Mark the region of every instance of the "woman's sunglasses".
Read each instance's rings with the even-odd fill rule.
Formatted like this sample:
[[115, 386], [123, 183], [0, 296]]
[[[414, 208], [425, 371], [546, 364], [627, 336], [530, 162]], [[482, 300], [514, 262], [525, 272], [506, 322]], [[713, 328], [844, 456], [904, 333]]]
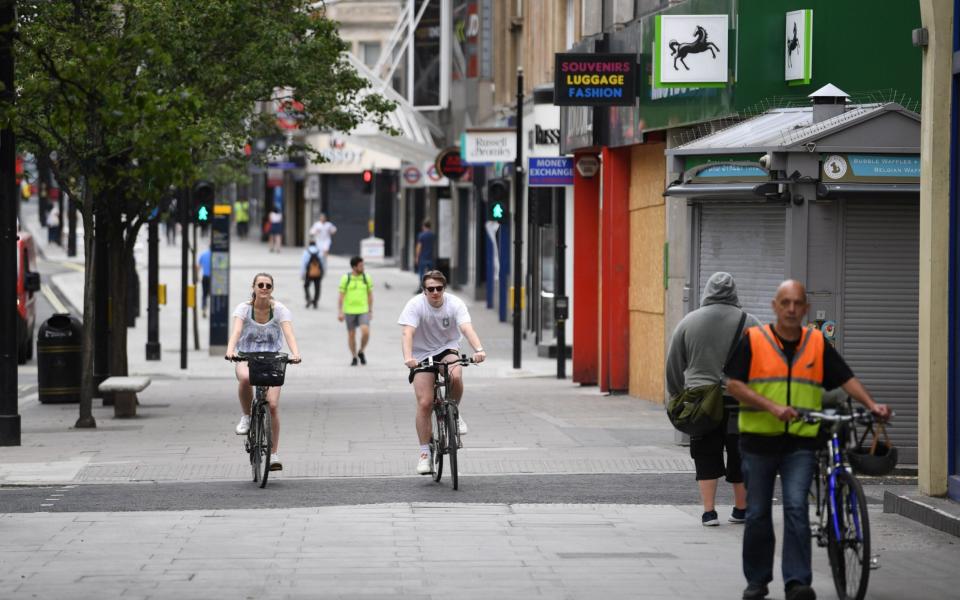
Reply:
[[260, 282], [258, 284], [257, 282], [257, 287], [261, 289], [265, 289], [270, 290], [274, 286], [270, 283]]

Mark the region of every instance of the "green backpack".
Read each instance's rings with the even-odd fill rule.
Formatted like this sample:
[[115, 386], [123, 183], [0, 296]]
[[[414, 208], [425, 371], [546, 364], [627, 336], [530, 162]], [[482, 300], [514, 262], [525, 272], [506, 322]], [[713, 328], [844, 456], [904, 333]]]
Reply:
[[[666, 407], [668, 418], [676, 429], [691, 436], [702, 436], [717, 428], [721, 424], [723, 417], [723, 387], [721, 383], [716, 383], [693, 388], [685, 389], [670, 399]], [[734, 338], [728, 351], [724, 366], [728, 363], [740, 339], [741, 333], [746, 317], [746, 313], [742, 313]]]

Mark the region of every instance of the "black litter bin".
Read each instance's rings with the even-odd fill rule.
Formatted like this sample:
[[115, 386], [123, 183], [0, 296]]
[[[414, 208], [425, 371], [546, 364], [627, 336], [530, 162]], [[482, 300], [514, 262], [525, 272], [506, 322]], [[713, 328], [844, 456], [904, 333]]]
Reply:
[[82, 329], [80, 321], [69, 314], [62, 313], [54, 315], [40, 325], [37, 343], [38, 392], [40, 403], [58, 403], [79, 402], [80, 397], [82, 345], [81, 341]]

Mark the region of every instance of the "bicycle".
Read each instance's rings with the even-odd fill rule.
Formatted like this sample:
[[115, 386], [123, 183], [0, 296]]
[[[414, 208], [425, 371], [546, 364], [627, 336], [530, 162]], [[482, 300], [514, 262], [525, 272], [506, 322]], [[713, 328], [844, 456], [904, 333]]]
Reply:
[[460, 355], [459, 360], [448, 362], [434, 362], [431, 357], [421, 362], [411, 370], [410, 377], [411, 383], [415, 372], [432, 372], [436, 374], [434, 382], [432, 425], [432, 436], [429, 444], [430, 452], [431, 473], [434, 481], [440, 482], [443, 471], [443, 456], [447, 454], [453, 489], [458, 490], [458, 475], [457, 452], [462, 446], [458, 424], [458, 405], [449, 398], [449, 368], [456, 365], [465, 366], [477, 363], [465, 355]]
[[272, 432], [272, 419], [267, 398], [267, 391], [269, 387], [283, 386], [286, 366], [290, 361], [288, 355], [284, 353], [261, 352], [251, 353], [238, 352], [236, 356], [229, 360], [233, 362], [248, 362], [251, 387], [255, 388], [254, 399], [251, 408], [250, 428], [244, 441], [244, 449], [248, 453], [254, 482], [259, 482], [260, 489], [266, 486], [270, 470], [270, 456], [273, 445]]
[[878, 558], [870, 555], [871, 540], [867, 502], [861, 484], [850, 465], [848, 444], [857, 440], [855, 423], [870, 427], [878, 421], [873, 414], [859, 408], [850, 414], [837, 414], [835, 410], [815, 411], [800, 410], [801, 418], [806, 423], [830, 423], [829, 427], [821, 429], [820, 436], [826, 443], [818, 452], [814, 479], [817, 522], [811, 528], [811, 535], [816, 539], [818, 547], [826, 547], [836, 592], [841, 600], [863, 600], [866, 594], [870, 571], [879, 568]]

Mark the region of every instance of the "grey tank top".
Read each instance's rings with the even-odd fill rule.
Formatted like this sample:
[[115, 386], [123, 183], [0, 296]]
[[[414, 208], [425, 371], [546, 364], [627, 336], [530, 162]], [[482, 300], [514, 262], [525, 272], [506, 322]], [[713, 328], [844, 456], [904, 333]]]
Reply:
[[282, 349], [283, 337], [281, 326], [282, 321], [292, 321], [290, 312], [287, 308], [278, 302], [273, 303], [273, 316], [268, 322], [263, 324], [256, 322], [252, 315], [252, 307], [248, 302], [244, 302], [235, 309], [234, 316], [243, 319], [243, 326], [237, 348], [240, 352], [278, 352]]

